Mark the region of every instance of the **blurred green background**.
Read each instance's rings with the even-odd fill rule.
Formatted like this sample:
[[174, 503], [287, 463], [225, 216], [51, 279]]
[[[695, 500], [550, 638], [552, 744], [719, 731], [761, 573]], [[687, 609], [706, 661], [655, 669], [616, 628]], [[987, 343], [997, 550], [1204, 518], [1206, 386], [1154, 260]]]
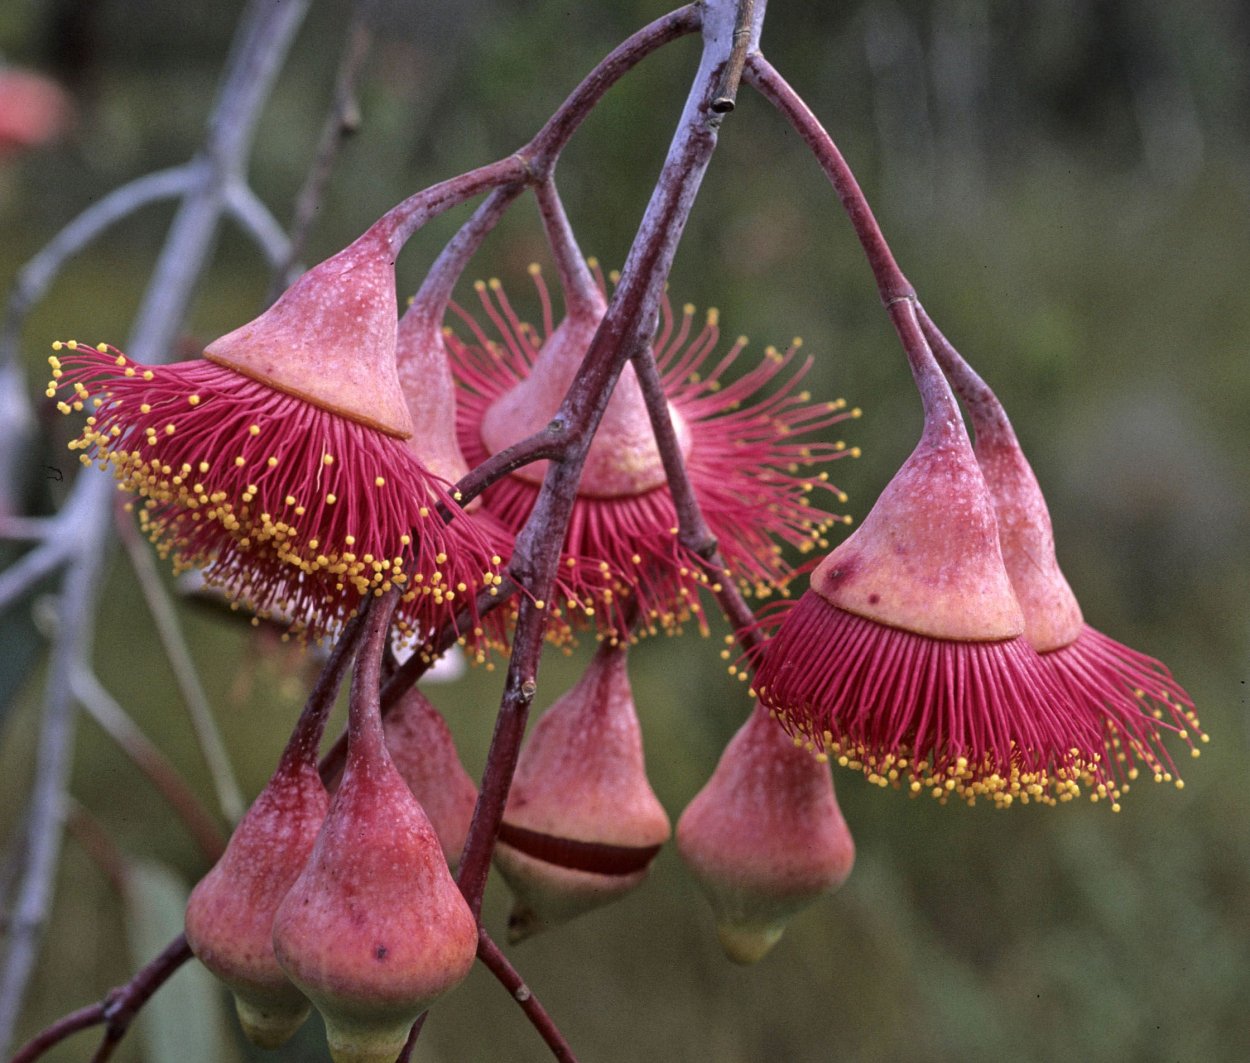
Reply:
[[[926, 307], [1003, 397], [1050, 501], [1061, 561], [1093, 625], [1166, 661], [1192, 694], [1213, 741], [1186, 770], [1186, 790], [1139, 784], [1116, 817], [1103, 805], [1039, 809], [941, 808], [876, 789], [840, 770], [834, 779], [860, 855], [844, 890], [804, 913], [760, 966], [738, 970], [720, 956], [708, 911], [669, 846], [642, 890], [511, 954], [584, 1060], [1020, 1060], [1243, 1061], [1250, 1058], [1250, 808], [1247, 790], [1250, 401], [1250, 13], [1232, 0], [999, 4], [986, 0], [820, 4], [772, 0], [763, 46], [841, 143]], [[865, 456], [834, 468], [859, 517], [913, 445], [921, 419], [908, 374], [849, 229], [818, 169], [779, 120], [745, 88], [725, 131], [672, 275], [673, 298], [720, 307], [725, 334], [748, 333], [752, 352], [801, 334], [815, 359], [811, 391], [864, 407], [844, 432]], [[654, 0], [570, 4], [492, 0], [436, 5], [390, 1], [378, 6], [379, 37], [361, 91], [362, 128], [346, 147], [312, 234], [309, 262], [334, 252], [404, 194], [519, 147], [601, 53], [665, 7]], [[241, 2], [189, 5], [166, 0], [33, 0], [0, 8], [0, 52], [56, 76], [75, 93], [79, 121], [68, 140], [0, 168], [0, 289], [62, 224], [124, 179], [187, 159], [196, 149]], [[568, 150], [558, 177], [584, 249], [611, 265], [622, 260], [670, 136], [699, 48], [685, 40], [650, 60], [606, 100]], [[675, 821], [749, 708], [744, 687], [726, 675], [714, 640], [641, 644], [632, 667], [653, 785]], [[304, 695], [308, 662], [226, 616], [188, 606], [183, 620], [248, 794], [262, 786]], [[21, 1035], [99, 997], [132, 972], [123, 902], [72, 838]], [[123, 341], [173, 208], [145, 209], [72, 263], [25, 329], [34, 393], [50, 338]], [[253, 186], [283, 220], [311, 159], [347, 22], [347, 4], [315, 4], [265, 116], [252, 168]], [[117, 558], [101, 615], [96, 658], [101, 679], [210, 800], [209, 781], [138, 591]], [[178, 823], [108, 739], [81, 722], [72, 793], [129, 856], [167, 866], [189, 886], [205, 869]], [[432, 1013], [416, 1059], [541, 1061], [545, 1049], [490, 977], [481, 969]], [[269, 282], [262, 260], [238, 233], [227, 228], [185, 330], [205, 341], [254, 316]], [[42, 675], [36, 665], [5, 720], [0, 762], [0, 827], [11, 837], [29, 780]], [[481, 768], [500, 676], [482, 669], [430, 692], [449, 718], [471, 772]], [[524, 200], [485, 248], [473, 275], [499, 274], [520, 306], [529, 306], [524, 264], [544, 256], [535, 211]], [[399, 264], [408, 290], [465, 210], [421, 233]], [[538, 702], [545, 706], [576, 678], [588, 651], [545, 661]], [[255, 1059], [319, 1059], [315, 1023], [288, 1050]], [[502, 937], [508, 898], [492, 880], [487, 922]], [[50, 462], [61, 461], [64, 427], [47, 420]], [[46, 1058], [86, 1059], [86, 1037]], [[150, 1061], [136, 1035], [115, 1058]]]

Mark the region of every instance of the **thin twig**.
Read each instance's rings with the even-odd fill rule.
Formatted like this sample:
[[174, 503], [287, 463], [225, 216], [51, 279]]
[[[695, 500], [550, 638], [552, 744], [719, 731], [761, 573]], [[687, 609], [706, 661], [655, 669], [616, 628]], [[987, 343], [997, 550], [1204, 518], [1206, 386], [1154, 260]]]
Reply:
[[25, 1044], [12, 1058], [10, 1063], [32, 1063], [58, 1044], [77, 1032], [105, 1022], [105, 1004], [97, 1003], [79, 1009], [64, 1016], [43, 1030], [34, 1038]]
[[[79, 550], [64, 573], [54, 636], [24, 838], [25, 866], [16, 889], [16, 899], [7, 930], [7, 948], [0, 976], [0, 1055], [7, 1051], [30, 977], [50, 902], [62, 841], [65, 804], [75, 724], [74, 701], [70, 688], [70, 667], [91, 643], [96, 601], [103, 570], [103, 548]], [[74, 528], [88, 543], [106, 533], [107, 501], [113, 487], [102, 477], [91, 477], [79, 497], [81, 522]]]
[[576, 1058], [566, 1040], [547, 1012], [503, 953], [483, 928], [479, 928], [478, 957], [519, 1005], [531, 1023], [551, 1050], [554, 1057], [562, 1063], [576, 1063]]
[[547, 239], [557, 266], [565, 302], [565, 314], [596, 313], [604, 306], [604, 299], [578, 246], [552, 174], [535, 186], [535, 194]]
[[[115, 989], [103, 1001], [103, 1016], [106, 1026], [105, 1035], [90, 1063], [106, 1063], [124, 1037], [135, 1016], [151, 997], [172, 975], [175, 971], [191, 958], [192, 952], [184, 934], [180, 935], [152, 961], [123, 986]], [[11, 1063], [20, 1063], [16, 1059]]]
[[50, 537], [21, 557], [21, 559], [0, 574], [0, 611], [5, 610], [68, 559], [72, 551], [72, 546], [54, 537]]
[[698, 557], [711, 581], [713, 593], [730, 623], [743, 650], [749, 653], [758, 648], [764, 638], [755, 624], [754, 614], [735, 582], [725, 576], [726, 566], [717, 549], [717, 540], [706, 523], [687, 472], [679, 441], [674, 430], [667, 400], [651, 346], [647, 343], [634, 355], [633, 362], [638, 378], [678, 519], [679, 541]]
[[16, 541], [42, 541], [50, 538], [55, 528], [55, 520], [44, 517], [23, 517], [11, 516], [0, 518], [0, 538]]
[[166, 590], [145, 543], [125, 513], [119, 510], [117, 524], [119, 538], [127, 554], [156, 627], [159, 639], [168, 659], [190, 718], [197, 742], [210, 772], [220, 809], [229, 823], [235, 823], [242, 817], [246, 804], [222, 736], [202, 685], [170, 596]]
[[734, 110], [736, 103], [736, 97], [752, 35], [752, 27], [754, 15], [754, 0], [739, 0], [734, 32], [733, 47], [710, 106], [715, 113], [726, 114]]
[[561, 459], [568, 445], [568, 437], [564, 423], [557, 418], [536, 433], [507, 447], [491, 456], [473, 469], [456, 484], [455, 494], [463, 507], [489, 487], [514, 471], [541, 459]]
[[79, 667], [71, 674], [71, 689], [78, 702], [156, 788], [185, 825], [207, 862], [214, 863], [224, 850], [226, 838], [219, 826], [170, 760], [151, 740], [99, 682], [96, 676], [84, 667]]

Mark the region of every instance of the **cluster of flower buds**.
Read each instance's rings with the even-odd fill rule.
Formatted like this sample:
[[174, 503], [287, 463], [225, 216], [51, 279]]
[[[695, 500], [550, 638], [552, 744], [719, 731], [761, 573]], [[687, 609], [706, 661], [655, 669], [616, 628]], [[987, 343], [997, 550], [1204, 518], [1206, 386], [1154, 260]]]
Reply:
[[[324, 1020], [335, 1063], [391, 1063], [402, 1048], [414, 1020], [432, 1001], [464, 979], [477, 953], [477, 922], [448, 870], [448, 854], [462, 844], [476, 792], [461, 766], [441, 716], [415, 691], [407, 696], [383, 727], [378, 700], [379, 662], [390, 610], [375, 608], [353, 681], [346, 766], [330, 798], [318, 772], [315, 756], [326, 712], [306, 712], [271, 780], [237, 828], [222, 858], [191, 894], [186, 917], [187, 938], [197, 957], [233, 989], [243, 1029], [256, 1044], [274, 1048], [295, 1033], [314, 1003]], [[418, 796], [430, 802], [428, 815]]]
[[[515, 943], [624, 896], [641, 884], [673, 831], [649, 782], [627, 664], [637, 638], [695, 624], [706, 634], [705, 597], [717, 595], [751, 669], [755, 707], [677, 823], [677, 850], [711, 904], [722, 948], [735, 963], [759, 962], [798, 911], [843, 884], [856, 850], [835, 796], [829, 760], [863, 773], [872, 784], [948, 802], [1059, 805], [1085, 792], [1115, 809], [1141, 771], [1182, 786], [1164, 739], [1171, 732], [1197, 756], [1203, 735], [1190, 699], [1164, 666], [1089, 628], [1058, 565], [1047, 504], [999, 401], [919, 307], [834, 144], [755, 49], [763, 5], [700, 3], [669, 16], [724, 52], [710, 94], [693, 97], [622, 280], [581, 255], [554, 188], [552, 144], [483, 169], [413, 197], [294, 284], [256, 319], [207, 345], [202, 360], [145, 367], [107, 344], [55, 343], [47, 394], [87, 423], [70, 446], [138, 499], [138, 519], [162, 553], [254, 611], [311, 638], [339, 632], [338, 668], [362, 638], [352, 680], [345, 766], [328, 790], [316, 758], [332, 695], [315, 691], [272, 777], [187, 905], [186, 937], [196, 956], [232, 989], [246, 1035], [266, 1048], [283, 1044], [317, 1007], [336, 1063], [391, 1063], [426, 1007], [465, 978], [476, 957], [499, 959], [477, 916], [491, 859], [515, 894], [509, 932]], [[859, 452], [827, 431], [861, 411], [807, 393], [799, 339], [741, 372], [746, 337], [721, 350], [719, 312], [671, 305], [663, 288], [685, 217], [745, 62], [758, 88], [789, 116], [839, 188], [903, 344], [925, 411], [920, 441], [855, 531], [833, 546], [830, 529], [852, 521], [812, 502], [847, 502], [824, 466]], [[382, 718], [382, 661], [393, 633], [427, 664], [456, 639], [479, 661], [513, 638], [514, 654], [481, 794], [462, 766], [446, 723], [420, 692], [401, 694]], [[507, 204], [527, 185], [534, 191], [561, 282], [559, 314], [539, 266], [531, 266], [540, 324], [518, 315], [497, 278], [474, 285], [485, 322], [450, 299], [464, 266]], [[438, 259], [413, 303], [400, 314], [393, 257], [421, 220], [490, 186], [494, 192]], [[523, 736], [544, 639], [567, 644], [584, 631], [599, 643], [582, 678]], [[745, 599], [784, 595], [801, 572], [811, 587], [752, 616]], [[608, 83], [591, 76], [579, 91], [592, 95]]]

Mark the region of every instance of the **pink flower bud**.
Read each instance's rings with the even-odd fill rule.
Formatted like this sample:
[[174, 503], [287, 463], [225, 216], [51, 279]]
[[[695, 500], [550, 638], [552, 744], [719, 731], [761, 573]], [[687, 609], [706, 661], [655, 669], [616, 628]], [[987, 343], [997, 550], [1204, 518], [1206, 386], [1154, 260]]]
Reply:
[[307, 864], [278, 909], [273, 926], [274, 952], [290, 979], [313, 1001], [324, 1019], [331, 1053], [336, 1063], [393, 1063], [419, 1013], [466, 977], [475, 957], [478, 937], [475, 917], [451, 876], [434, 828], [387, 754], [378, 707], [379, 658], [386, 624], [371, 615], [369, 633], [360, 651], [353, 683], [346, 768]]
[[284, 1043], [303, 1023], [311, 1009], [308, 1001], [286, 976], [275, 957], [272, 942], [275, 911], [305, 865], [326, 814], [328, 798], [313, 761], [286, 757], [236, 828], [221, 859], [191, 893], [186, 914], [186, 934], [190, 947], [202, 963], [232, 989], [240, 1022], [249, 1040], [271, 1049]]
[[522, 751], [512, 784], [494, 858], [517, 899], [509, 924], [511, 940], [519, 941], [618, 898], [641, 884], [657, 851], [671, 833], [668, 818], [646, 779], [641, 734], [628, 681], [625, 646], [611, 647], [601, 646], [581, 680], [542, 716]]
[[444, 717], [415, 686], [405, 694], [383, 721], [387, 749], [396, 768], [427, 815], [437, 835], [449, 866], [455, 867], [463, 849], [477, 799], [477, 787], [463, 767]]
[[758, 706], [727, 746], [710, 780], [688, 805], [677, 826], [677, 847], [713, 907], [720, 941], [730, 959], [743, 964], [756, 963], [773, 947], [794, 915], [821, 896], [838, 888], [849, 875], [854, 861], [854, 843], [837, 803], [827, 764], [796, 745], [764, 708]]

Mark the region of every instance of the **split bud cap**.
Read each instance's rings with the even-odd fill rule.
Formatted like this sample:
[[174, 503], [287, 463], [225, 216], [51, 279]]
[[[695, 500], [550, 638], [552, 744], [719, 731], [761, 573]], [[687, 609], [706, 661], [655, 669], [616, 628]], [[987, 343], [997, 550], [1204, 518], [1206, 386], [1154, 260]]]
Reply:
[[798, 746], [759, 704], [725, 749], [711, 778], [683, 812], [676, 831], [677, 849], [713, 908], [720, 942], [730, 959], [743, 965], [757, 962], [776, 944], [791, 918], [820, 897], [837, 889], [848, 878], [854, 862], [854, 843], [838, 805], [827, 763]]
[[192, 891], [186, 911], [186, 937], [196, 957], [232, 990], [241, 1024], [248, 1038], [261, 1047], [275, 1048], [287, 1041], [306, 1019], [311, 1009], [308, 999], [290, 982], [275, 958], [272, 942], [274, 913], [307, 862], [330, 802], [314, 764], [284, 760], [237, 826], [222, 857]]
[[542, 715], [520, 755], [493, 858], [517, 898], [509, 924], [510, 939], [516, 942], [619, 898], [642, 883], [659, 848], [670, 837], [670, 821], [646, 779], [640, 728], [627, 676], [627, 654], [624, 645], [612, 647], [602, 644], [581, 680]]

